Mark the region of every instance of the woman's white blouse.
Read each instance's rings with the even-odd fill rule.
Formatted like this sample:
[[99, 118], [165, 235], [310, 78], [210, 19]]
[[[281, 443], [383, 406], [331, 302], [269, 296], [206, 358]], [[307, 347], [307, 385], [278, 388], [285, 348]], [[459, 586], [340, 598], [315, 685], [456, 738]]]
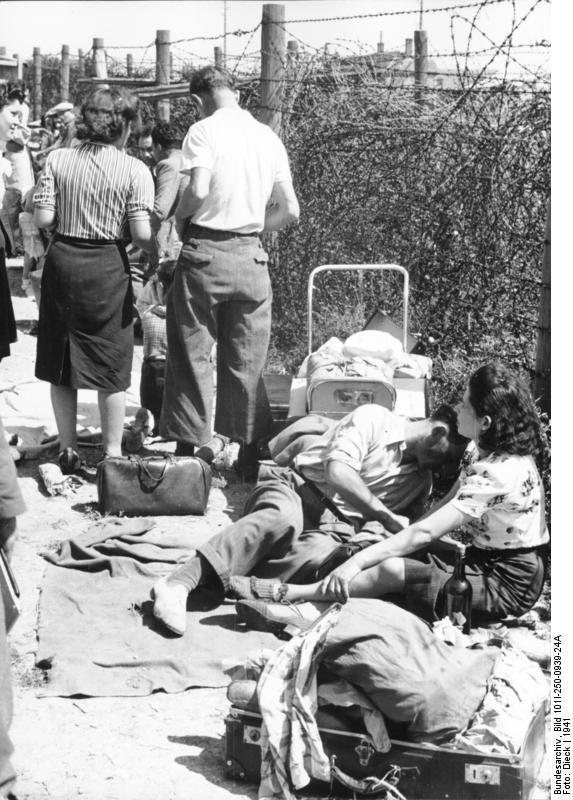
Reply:
[[473, 518], [464, 524], [464, 531], [472, 535], [472, 544], [483, 549], [510, 549], [536, 546], [548, 542], [549, 536], [545, 521], [545, 508], [543, 487], [539, 473], [532, 457], [528, 456], [502, 454], [489, 456], [468, 465], [462, 470], [459, 488], [452, 502], [453, 506]]

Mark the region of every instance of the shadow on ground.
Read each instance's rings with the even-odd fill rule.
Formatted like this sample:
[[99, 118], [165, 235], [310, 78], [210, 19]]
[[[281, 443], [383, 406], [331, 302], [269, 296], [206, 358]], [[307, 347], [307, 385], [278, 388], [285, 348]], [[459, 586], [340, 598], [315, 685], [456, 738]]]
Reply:
[[169, 736], [168, 740], [173, 743], [180, 744], [202, 750], [197, 755], [179, 756], [174, 761], [192, 772], [200, 774], [207, 780], [215, 786], [223, 786], [232, 794], [236, 794], [242, 797], [257, 798], [258, 788], [255, 784], [231, 780], [226, 777], [224, 771], [225, 756], [224, 747], [224, 739], [202, 736], [191, 736], [187, 737]]

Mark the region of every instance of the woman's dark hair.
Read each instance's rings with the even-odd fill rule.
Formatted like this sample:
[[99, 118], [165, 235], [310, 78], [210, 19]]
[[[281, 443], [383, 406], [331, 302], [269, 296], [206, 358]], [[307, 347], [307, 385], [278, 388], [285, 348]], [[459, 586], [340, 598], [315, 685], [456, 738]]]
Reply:
[[18, 102], [23, 103], [25, 99], [24, 92], [18, 89], [11, 89], [8, 93], [7, 97], [9, 101], [17, 100]]
[[112, 88], [108, 89], [101, 88], [93, 91], [82, 104], [81, 111], [81, 118], [76, 127], [76, 135], [79, 139], [108, 144], [115, 142], [123, 133], [124, 125], [138, 119], [139, 101], [137, 97], [122, 90]]
[[540, 422], [531, 392], [526, 384], [515, 372], [500, 364], [491, 363], [480, 367], [469, 379], [469, 400], [478, 417], [489, 416], [491, 420], [491, 426], [480, 435], [479, 446], [487, 452], [539, 456], [543, 449], [543, 442]]
[[25, 101], [25, 97], [27, 89], [23, 81], [14, 81], [8, 83], [6, 89], [8, 101], [12, 101], [16, 100], [22, 103]]

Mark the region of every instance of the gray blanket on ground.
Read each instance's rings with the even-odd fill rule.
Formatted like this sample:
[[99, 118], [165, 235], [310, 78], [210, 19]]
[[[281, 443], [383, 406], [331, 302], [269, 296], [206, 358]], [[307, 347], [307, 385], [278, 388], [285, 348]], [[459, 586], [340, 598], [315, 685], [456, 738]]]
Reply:
[[124, 696], [149, 694], [157, 690], [179, 692], [191, 687], [218, 687], [229, 683], [223, 672], [225, 658], [243, 656], [259, 648], [275, 648], [279, 642], [273, 635], [250, 631], [238, 623], [233, 604], [218, 605], [220, 598], [206, 591], [196, 592], [190, 597], [187, 630], [184, 637], [175, 637], [153, 618], [150, 589], [159, 576], [169, 573], [175, 564], [185, 560], [209, 534], [171, 533], [159, 531], [152, 520], [107, 518], [91, 526], [85, 533], [62, 543], [57, 552], [44, 554], [49, 562], [40, 597], [38, 665], [46, 669], [47, 681], [40, 693], [46, 695]]

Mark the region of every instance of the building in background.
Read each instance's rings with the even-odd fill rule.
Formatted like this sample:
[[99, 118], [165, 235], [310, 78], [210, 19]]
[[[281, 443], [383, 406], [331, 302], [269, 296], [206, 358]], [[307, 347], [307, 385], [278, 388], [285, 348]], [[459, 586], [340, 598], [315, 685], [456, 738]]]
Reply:
[[0, 84], [2, 84], [22, 79], [22, 63], [17, 55], [10, 57], [7, 54], [6, 47], [0, 47]]

